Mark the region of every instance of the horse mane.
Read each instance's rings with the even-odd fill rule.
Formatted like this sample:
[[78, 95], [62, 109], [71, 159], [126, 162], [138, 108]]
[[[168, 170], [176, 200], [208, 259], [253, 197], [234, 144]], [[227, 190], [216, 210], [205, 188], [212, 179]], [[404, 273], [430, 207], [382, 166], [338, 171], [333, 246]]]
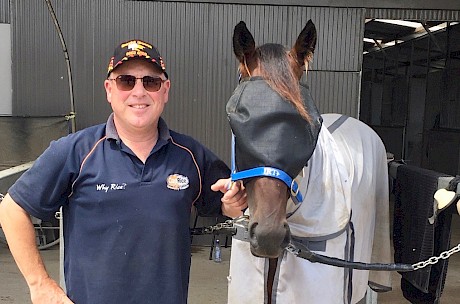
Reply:
[[306, 121], [311, 122], [311, 118], [304, 106], [300, 92], [299, 81], [291, 66], [291, 61], [293, 60], [288, 53], [287, 49], [283, 46], [278, 44], [264, 44], [256, 49], [259, 59], [259, 65], [261, 76], [266, 80], [270, 87], [293, 105], [299, 113]]

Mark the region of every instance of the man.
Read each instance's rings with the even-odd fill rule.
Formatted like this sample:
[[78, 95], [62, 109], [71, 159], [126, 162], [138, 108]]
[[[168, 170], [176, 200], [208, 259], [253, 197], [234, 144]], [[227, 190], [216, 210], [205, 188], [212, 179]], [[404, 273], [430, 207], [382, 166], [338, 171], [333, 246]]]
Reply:
[[[239, 184], [227, 191], [229, 171], [226, 165], [211, 152], [192, 138], [169, 130], [164, 120], [160, 117], [167, 102], [170, 84], [163, 59], [154, 45], [138, 40], [132, 40], [117, 46], [108, 66], [108, 76], [104, 83], [107, 99], [113, 111], [106, 124], [90, 127], [53, 142], [34, 164], [10, 189], [0, 206], [0, 221], [12, 253], [29, 287], [33, 303], [97, 303], [169, 303], [178, 304], [187, 302], [190, 261], [190, 243], [189, 222], [191, 206], [195, 205], [201, 213], [226, 215], [232, 217], [239, 216], [247, 206], [245, 192]], [[36, 247], [34, 231], [29, 214], [42, 219], [50, 218], [63, 206], [65, 251], [64, 266], [67, 294], [48, 276]]]

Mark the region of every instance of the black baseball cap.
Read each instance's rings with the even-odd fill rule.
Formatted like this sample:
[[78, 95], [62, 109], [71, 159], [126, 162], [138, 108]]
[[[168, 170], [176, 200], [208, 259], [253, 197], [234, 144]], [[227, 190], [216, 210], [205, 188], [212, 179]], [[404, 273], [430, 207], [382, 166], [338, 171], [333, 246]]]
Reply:
[[151, 44], [141, 40], [133, 39], [122, 43], [115, 48], [114, 54], [111, 58], [109, 62], [107, 76], [108, 77], [113, 70], [125, 62], [132, 58], [142, 58], [156, 66], [161, 69], [167, 78], [169, 78], [165, 70], [165, 65], [164, 61], [159, 52], [158, 49]]

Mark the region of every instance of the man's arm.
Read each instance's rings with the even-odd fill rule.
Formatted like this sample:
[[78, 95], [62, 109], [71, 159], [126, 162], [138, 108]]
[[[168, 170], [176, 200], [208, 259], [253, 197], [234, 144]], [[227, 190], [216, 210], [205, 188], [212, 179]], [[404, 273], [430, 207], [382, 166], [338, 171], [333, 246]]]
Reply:
[[37, 248], [34, 228], [29, 215], [26, 211], [22, 208], [7, 194], [0, 204], [0, 222], [8, 243], [11, 252], [30, 289], [32, 303], [37, 304], [41, 303], [52, 304], [63, 304], [72, 303], [67, 297], [64, 292], [54, 280], [52, 280], [46, 270], [42, 259]]

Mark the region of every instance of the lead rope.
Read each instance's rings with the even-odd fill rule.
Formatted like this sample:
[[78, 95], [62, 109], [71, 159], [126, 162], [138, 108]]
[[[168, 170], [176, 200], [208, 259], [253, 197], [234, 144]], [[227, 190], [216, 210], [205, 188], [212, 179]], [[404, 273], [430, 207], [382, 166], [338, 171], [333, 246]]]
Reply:
[[329, 257], [317, 254], [311, 251], [301, 243], [293, 242], [286, 247], [286, 250], [298, 257], [309, 260], [311, 262], [316, 263], [316, 262], [333, 266], [363, 270], [388, 271], [393, 271], [406, 272], [419, 270], [429, 265], [437, 264], [441, 259], [448, 259], [451, 255], [460, 251], [460, 244], [447, 251], [442, 252], [439, 256], [430, 257], [428, 260], [423, 261], [412, 264], [407, 264], [393, 263], [389, 264], [381, 263], [366, 263], [346, 261], [345, 260]]

